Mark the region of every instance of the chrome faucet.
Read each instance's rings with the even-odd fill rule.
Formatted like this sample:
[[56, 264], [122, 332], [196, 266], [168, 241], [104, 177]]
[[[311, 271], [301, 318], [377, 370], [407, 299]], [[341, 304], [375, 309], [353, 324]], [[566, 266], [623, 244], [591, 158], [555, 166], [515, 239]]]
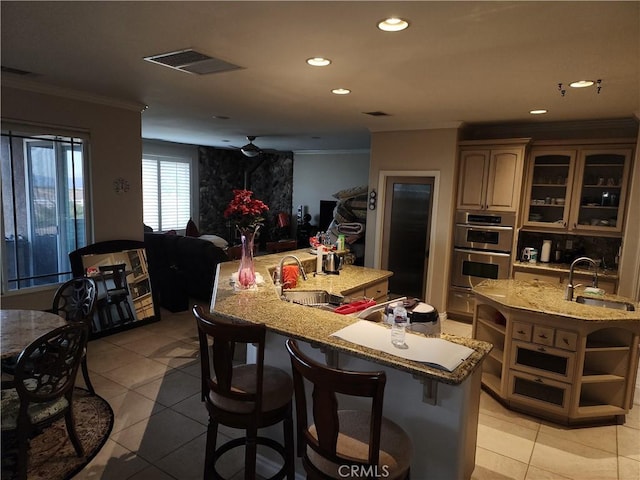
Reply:
[[287, 258], [292, 258], [297, 263], [300, 272], [303, 278], [303, 280], [307, 280], [307, 276], [301, 263], [299, 259], [295, 255], [288, 254], [281, 258], [279, 265], [274, 273], [274, 282], [276, 286], [279, 290], [279, 293], [282, 294], [282, 287], [283, 289], [282, 280], [282, 271], [284, 263]]
[[565, 290], [565, 295], [564, 299], [568, 301], [572, 301], [575, 286], [573, 284], [573, 278], [574, 268], [576, 264], [583, 262], [588, 262], [593, 265], [594, 269], [594, 274], [592, 287], [597, 288], [598, 284], [597, 270], [598, 266], [596, 262], [592, 259], [588, 257], [579, 257], [572, 262], [570, 266], [568, 283]]

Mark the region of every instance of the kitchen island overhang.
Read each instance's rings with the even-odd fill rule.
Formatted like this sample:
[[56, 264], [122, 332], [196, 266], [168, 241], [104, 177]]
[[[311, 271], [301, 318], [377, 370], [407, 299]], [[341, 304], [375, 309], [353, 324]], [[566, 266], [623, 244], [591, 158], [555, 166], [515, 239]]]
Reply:
[[[412, 470], [413, 478], [438, 478], [465, 479], [470, 477], [474, 467], [480, 388], [480, 366], [492, 347], [490, 343], [443, 334], [442, 338], [473, 349], [471, 355], [452, 372], [357, 345], [333, 336], [333, 333], [358, 321], [356, 317], [339, 315], [332, 312], [282, 301], [271, 279], [272, 272], [285, 255], [292, 254], [299, 258], [307, 270], [308, 280], [299, 282], [297, 290], [321, 290], [348, 296], [391, 276], [392, 272], [350, 265], [343, 268], [338, 275], [312, 275], [316, 257], [306, 250], [255, 257], [256, 270], [264, 279], [264, 284], [252, 291], [235, 291], [229, 280], [237, 268], [238, 262], [226, 262], [219, 265], [210, 310], [235, 319], [265, 324], [269, 333], [266, 357], [267, 363], [289, 370], [290, 365], [284, 344], [286, 337], [300, 340], [305, 353], [318, 361], [327, 362], [341, 368], [365, 371], [384, 370], [387, 375], [384, 414], [401, 425], [414, 438], [414, 452]], [[268, 432], [276, 436], [279, 432]]]

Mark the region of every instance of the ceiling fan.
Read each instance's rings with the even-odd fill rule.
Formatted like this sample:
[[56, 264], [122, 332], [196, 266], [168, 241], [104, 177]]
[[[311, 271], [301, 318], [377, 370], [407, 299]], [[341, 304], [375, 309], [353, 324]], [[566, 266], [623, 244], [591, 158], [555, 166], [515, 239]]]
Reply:
[[240, 151], [247, 157], [253, 158], [259, 155], [263, 151], [252, 142], [256, 139], [256, 136], [246, 136], [249, 143], [240, 148]]

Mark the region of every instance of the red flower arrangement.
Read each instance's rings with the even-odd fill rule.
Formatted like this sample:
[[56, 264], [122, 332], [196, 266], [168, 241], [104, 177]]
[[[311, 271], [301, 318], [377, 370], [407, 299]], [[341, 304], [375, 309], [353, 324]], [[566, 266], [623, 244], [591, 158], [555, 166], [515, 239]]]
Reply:
[[248, 228], [255, 228], [259, 226], [264, 219], [262, 213], [269, 210], [268, 206], [260, 200], [252, 198], [253, 192], [249, 190], [233, 189], [234, 196], [224, 212], [224, 217], [235, 223], [239, 229]]

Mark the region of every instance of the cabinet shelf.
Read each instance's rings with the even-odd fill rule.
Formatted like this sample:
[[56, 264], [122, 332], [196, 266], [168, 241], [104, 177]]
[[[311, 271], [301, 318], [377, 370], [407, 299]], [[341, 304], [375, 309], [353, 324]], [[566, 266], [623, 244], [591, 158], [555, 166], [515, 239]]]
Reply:
[[608, 383], [609, 382], [625, 382], [626, 378], [618, 375], [607, 374], [594, 372], [587, 372], [585, 371], [581, 380], [582, 384]]
[[604, 352], [621, 351], [625, 351], [629, 350], [629, 346], [623, 345], [614, 345], [610, 344], [593, 342], [589, 341], [586, 346], [585, 352]]
[[478, 321], [489, 328], [494, 330], [503, 335], [505, 334], [505, 326], [495, 323], [494, 321], [478, 317]]
[[489, 357], [502, 365], [504, 356], [504, 352], [500, 349], [499, 349], [494, 346], [494, 347], [489, 354]]
[[611, 405], [597, 404], [592, 405], [582, 405], [578, 407], [578, 415], [585, 417], [598, 417], [616, 415], [626, 415], [626, 410], [622, 408]]
[[489, 372], [483, 371], [482, 374], [482, 383], [490, 389], [495, 392], [500, 393], [501, 389], [501, 378], [494, 374]]

